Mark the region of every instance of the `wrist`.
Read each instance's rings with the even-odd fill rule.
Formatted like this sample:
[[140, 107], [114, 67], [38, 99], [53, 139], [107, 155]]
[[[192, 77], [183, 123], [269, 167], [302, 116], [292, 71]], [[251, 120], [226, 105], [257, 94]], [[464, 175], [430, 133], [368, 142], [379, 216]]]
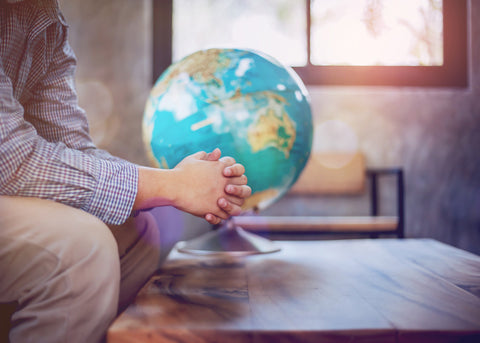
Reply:
[[162, 206], [174, 206], [177, 200], [176, 198], [174, 177], [175, 171], [170, 169], [159, 169], [144, 167], [138, 167], [138, 187], [133, 209], [138, 210]]

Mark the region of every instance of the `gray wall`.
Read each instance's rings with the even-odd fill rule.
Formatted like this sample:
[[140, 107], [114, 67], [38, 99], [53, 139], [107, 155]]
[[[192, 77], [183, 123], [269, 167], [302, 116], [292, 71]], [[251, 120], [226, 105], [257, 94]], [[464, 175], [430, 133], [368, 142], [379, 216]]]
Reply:
[[[366, 155], [368, 164], [375, 167], [402, 166], [406, 174], [406, 236], [411, 237], [430, 237], [480, 254], [480, 0], [469, 0], [468, 30], [469, 38], [469, 87], [460, 89], [446, 88], [346, 87], [309, 87], [315, 124], [320, 125], [328, 120], [341, 121], [346, 135], [316, 137], [317, 147], [330, 139], [342, 146], [351, 146], [353, 140]], [[151, 35], [150, 0], [63, 0], [60, 5], [71, 26], [70, 40], [79, 60], [77, 78], [81, 105], [87, 109], [94, 139], [99, 146], [136, 163], [147, 164], [141, 137], [141, 120], [144, 103], [151, 85]], [[188, 225], [204, 227], [203, 222], [189, 219]], [[282, 211], [285, 203], [280, 202], [270, 211]]]
[[150, 1], [136, 0], [59, 0], [60, 6], [70, 26], [69, 40], [77, 56], [78, 61], [77, 76], [77, 87], [80, 105], [86, 110], [90, 124], [91, 133], [97, 145], [108, 150], [112, 153], [136, 163], [146, 164], [141, 137], [141, 120], [145, 101], [151, 86], [151, 26]]

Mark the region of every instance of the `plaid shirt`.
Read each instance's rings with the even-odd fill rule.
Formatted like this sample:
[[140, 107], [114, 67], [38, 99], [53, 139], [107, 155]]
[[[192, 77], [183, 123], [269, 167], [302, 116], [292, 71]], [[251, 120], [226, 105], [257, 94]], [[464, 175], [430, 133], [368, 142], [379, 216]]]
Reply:
[[137, 166], [115, 157], [95, 147], [89, 135], [85, 112], [78, 106], [74, 82], [76, 58], [67, 41], [67, 27], [55, 0], [28, 0], [21, 2], [0, 0], [0, 195], [11, 195], [49, 199], [87, 211], [109, 224], [121, 224], [130, 215], [137, 190], [138, 171]]

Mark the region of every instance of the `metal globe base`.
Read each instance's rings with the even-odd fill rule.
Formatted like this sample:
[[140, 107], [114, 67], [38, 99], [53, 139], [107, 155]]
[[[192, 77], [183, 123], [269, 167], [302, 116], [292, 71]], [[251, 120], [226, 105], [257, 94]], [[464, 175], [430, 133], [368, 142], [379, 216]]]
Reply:
[[264, 254], [276, 252], [281, 250], [272, 241], [246, 231], [240, 227], [235, 225], [232, 220], [229, 220], [218, 229], [208, 232], [192, 240], [179, 242], [177, 245], [177, 250], [183, 253], [206, 256], [244, 256], [258, 254]]

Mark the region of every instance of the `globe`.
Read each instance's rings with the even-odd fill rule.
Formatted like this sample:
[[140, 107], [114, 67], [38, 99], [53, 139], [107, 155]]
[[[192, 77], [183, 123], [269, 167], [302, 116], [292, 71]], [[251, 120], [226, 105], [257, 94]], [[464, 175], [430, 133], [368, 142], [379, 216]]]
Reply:
[[245, 166], [248, 183], [253, 193], [245, 202], [243, 210], [262, 210], [284, 195], [299, 176], [309, 157], [312, 141], [312, 118], [307, 90], [299, 77], [291, 68], [284, 66], [273, 58], [257, 51], [234, 49], [209, 49], [196, 52], [171, 65], [159, 78], [152, 89], [145, 106], [143, 121], [143, 137], [148, 155], [155, 166], [162, 168], [172, 168], [186, 156], [199, 151], [210, 151], [219, 146], [223, 156], [228, 155]]

